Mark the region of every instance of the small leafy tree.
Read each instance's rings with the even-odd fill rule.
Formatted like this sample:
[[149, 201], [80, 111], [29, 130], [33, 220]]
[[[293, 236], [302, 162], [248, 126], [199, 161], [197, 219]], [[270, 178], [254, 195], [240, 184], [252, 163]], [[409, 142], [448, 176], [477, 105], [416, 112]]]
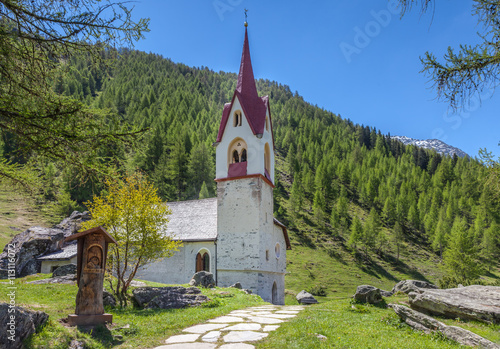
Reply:
[[117, 279], [116, 287], [110, 280], [110, 287], [122, 306], [127, 304], [127, 290], [140, 268], [160, 258], [170, 257], [182, 245], [177, 241], [172, 241], [171, 237], [164, 234], [170, 211], [157, 195], [157, 191], [149, 181], [145, 180], [139, 173], [126, 177], [124, 181], [114, 180], [107, 181], [106, 188], [100, 196], [94, 197], [93, 202], [86, 203], [92, 216], [91, 220], [84, 223], [82, 228], [87, 229], [97, 226], [103, 226], [117, 240], [117, 245], [110, 245], [110, 250], [108, 254], [108, 269]]

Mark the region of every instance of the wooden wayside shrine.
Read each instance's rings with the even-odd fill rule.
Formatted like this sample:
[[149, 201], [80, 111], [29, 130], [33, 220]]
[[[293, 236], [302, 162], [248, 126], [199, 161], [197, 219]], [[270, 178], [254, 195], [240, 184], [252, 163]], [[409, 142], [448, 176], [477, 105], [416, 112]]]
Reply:
[[76, 298], [76, 305], [75, 314], [68, 315], [68, 321], [71, 326], [84, 325], [95, 325], [107, 323], [112, 323], [112, 314], [104, 314], [103, 297], [103, 287], [107, 253], [109, 243], [118, 243], [103, 227], [99, 226], [98, 227], [74, 234], [66, 238], [65, 242], [77, 240], [77, 282], [79, 289]]

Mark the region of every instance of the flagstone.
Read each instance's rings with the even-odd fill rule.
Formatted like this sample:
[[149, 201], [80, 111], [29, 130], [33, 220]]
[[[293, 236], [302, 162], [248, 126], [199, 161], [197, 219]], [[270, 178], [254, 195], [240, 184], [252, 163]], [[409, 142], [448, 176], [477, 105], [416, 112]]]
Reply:
[[227, 326], [229, 326], [229, 324], [225, 323], [215, 323], [211, 324], [203, 324], [197, 325], [184, 329], [183, 332], [195, 333], [202, 334], [208, 332], [208, 331], [217, 330]]
[[266, 317], [249, 317], [250, 321], [262, 324], [276, 324], [281, 323], [284, 321], [279, 319]]
[[209, 320], [208, 321], [208, 322], [215, 323], [227, 323], [240, 322], [244, 322], [244, 319], [240, 317], [232, 316], [223, 316]]
[[285, 308], [288, 310], [299, 311], [304, 310], [304, 307], [298, 306], [289, 306]]
[[155, 349], [215, 349], [217, 345], [216, 344], [204, 343], [195, 342], [193, 343], [182, 343], [165, 345], [154, 348]]
[[296, 317], [296, 315], [286, 314], [263, 314], [262, 317], [267, 317], [281, 319], [287, 319]]
[[276, 311], [277, 314], [297, 314], [300, 312], [298, 311], [292, 311], [286, 310], [282, 310], [280, 311]]
[[218, 348], [221, 349], [253, 349], [256, 347], [252, 345], [244, 343], [233, 343], [229, 344], [225, 344]]
[[264, 326], [263, 330], [264, 332], [268, 332], [273, 331], [279, 328], [281, 326], [277, 325], [267, 325], [265, 326]]
[[224, 341], [227, 342], [238, 342], [257, 341], [262, 339], [268, 336], [268, 333], [257, 332], [249, 331], [231, 331], [231, 332], [223, 337]]
[[178, 335], [172, 336], [165, 341], [166, 344], [177, 343], [195, 342], [198, 339], [200, 335], [198, 334], [186, 334], [182, 335]]
[[203, 341], [208, 342], [217, 342], [221, 334], [221, 332], [219, 331], [213, 331], [209, 332], [205, 335], [202, 338]]
[[270, 311], [259, 311], [257, 312], [251, 312], [250, 314], [254, 316], [268, 315], [273, 313]]
[[242, 323], [228, 327], [222, 329], [222, 331], [257, 331], [261, 329], [261, 325], [256, 323]]

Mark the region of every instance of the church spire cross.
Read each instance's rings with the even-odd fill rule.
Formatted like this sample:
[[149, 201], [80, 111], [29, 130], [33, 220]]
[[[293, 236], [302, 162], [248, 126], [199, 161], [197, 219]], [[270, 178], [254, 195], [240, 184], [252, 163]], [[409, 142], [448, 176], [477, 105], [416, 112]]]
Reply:
[[248, 16], [247, 15], [248, 9], [244, 9], [245, 17], [245, 21], [244, 23], [245, 27], [248, 27], [248, 23], [247, 18]]

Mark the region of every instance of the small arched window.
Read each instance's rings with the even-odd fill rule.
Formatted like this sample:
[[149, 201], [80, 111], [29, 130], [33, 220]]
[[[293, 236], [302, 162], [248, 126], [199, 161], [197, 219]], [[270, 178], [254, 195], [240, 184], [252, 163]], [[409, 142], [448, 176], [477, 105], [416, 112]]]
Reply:
[[281, 251], [280, 246], [280, 244], [278, 243], [276, 243], [275, 248], [275, 252], [276, 258], [280, 258]]
[[196, 259], [196, 272], [202, 271], [206, 271], [209, 272], [210, 270], [210, 256], [208, 252], [203, 252], [201, 251], [197, 254]]
[[[271, 175], [271, 156], [270, 147], [268, 143], [266, 143], [264, 149], [264, 166], [266, 175], [270, 177]], [[270, 180], [272, 179], [270, 178], [269, 178]]]
[[246, 149], [248, 148], [246, 143], [243, 139], [238, 137], [233, 140], [230, 145], [228, 149], [228, 168], [230, 164], [244, 162], [248, 161], [248, 154]]
[[239, 159], [239, 155], [237, 150], [234, 150], [233, 152], [232, 159], [232, 163], [236, 163], [240, 162]]
[[242, 124], [242, 116], [241, 111], [237, 110], [239, 111], [235, 111], [233, 118], [233, 125], [234, 127], [241, 126]]
[[266, 129], [269, 133], [269, 119], [266, 115], [265, 124]]

